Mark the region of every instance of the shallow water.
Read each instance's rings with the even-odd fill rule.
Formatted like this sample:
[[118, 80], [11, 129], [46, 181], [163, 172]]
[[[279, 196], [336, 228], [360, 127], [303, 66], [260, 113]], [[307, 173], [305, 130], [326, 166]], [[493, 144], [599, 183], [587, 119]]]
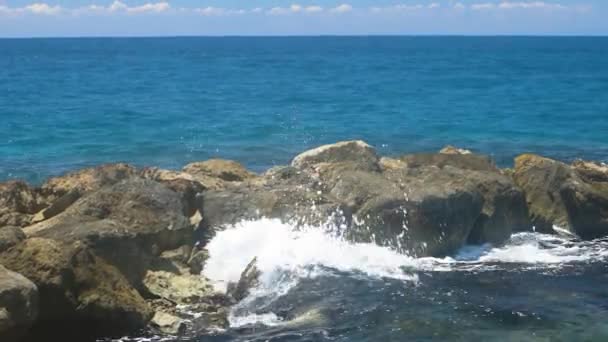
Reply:
[[583, 158], [607, 161], [608, 146], [608, 38], [560, 37], [288, 37], [284, 38], [160, 38], [138, 39], [48, 39], [0, 40], [0, 180], [19, 177], [38, 182], [51, 175], [104, 162], [124, 161], [144, 165], [179, 168], [188, 162], [216, 156], [235, 159], [256, 170], [287, 162], [296, 154], [311, 146], [360, 137], [377, 147], [382, 155], [436, 150], [447, 144], [459, 145], [494, 156], [500, 165], [509, 165], [516, 154], [530, 151], [561, 159]]
[[608, 322], [602, 318], [608, 314], [608, 240], [580, 241], [568, 238], [534, 233], [517, 233], [503, 246], [467, 246], [454, 256], [443, 258], [412, 258], [372, 244], [354, 244], [343, 241], [332, 227], [311, 227], [295, 229], [276, 220], [263, 220], [241, 223], [217, 234], [209, 245], [211, 257], [204, 272], [221, 291], [227, 281], [236, 281], [241, 271], [254, 256], [258, 256], [258, 267], [262, 272], [261, 285], [231, 311], [229, 330], [205, 336], [189, 337], [187, 341], [369, 341], [437, 340], [469, 341], [473, 339], [511, 341], [605, 341], [608, 337]]

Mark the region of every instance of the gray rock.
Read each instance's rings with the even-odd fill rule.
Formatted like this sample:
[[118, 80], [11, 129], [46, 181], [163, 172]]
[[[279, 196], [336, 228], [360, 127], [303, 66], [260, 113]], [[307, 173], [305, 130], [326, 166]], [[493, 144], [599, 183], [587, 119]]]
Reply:
[[353, 141], [344, 141], [333, 144], [321, 146], [307, 151], [300, 154], [294, 158], [291, 164], [293, 167], [301, 169], [308, 168], [321, 163], [338, 163], [345, 162], [356, 163], [361, 169], [374, 170], [379, 170], [378, 163], [379, 159], [374, 148], [364, 142], [359, 140]]
[[187, 326], [185, 321], [179, 317], [161, 311], [157, 311], [152, 319], [150, 323], [153, 327], [160, 331], [161, 333], [171, 335], [178, 336], [182, 335], [186, 332]]
[[11, 271], [0, 265], [0, 341], [17, 341], [27, 332], [37, 318], [38, 314], [38, 289], [30, 280], [19, 274]]

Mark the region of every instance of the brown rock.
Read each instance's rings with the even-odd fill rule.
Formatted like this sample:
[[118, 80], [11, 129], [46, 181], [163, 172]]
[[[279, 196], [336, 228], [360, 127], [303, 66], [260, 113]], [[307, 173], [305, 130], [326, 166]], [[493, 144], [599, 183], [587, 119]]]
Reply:
[[63, 243], [48, 239], [32, 238], [0, 255], [0, 261], [9, 268], [22, 274], [35, 283], [39, 290], [40, 302], [40, 316], [31, 333], [40, 337], [59, 336], [68, 338], [72, 336], [92, 337], [101, 336], [118, 336], [136, 331], [145, 326], [152, 316], [152, 312], [138, 292], [130, 286], [128, 282], [117, 269], [99, 258], [81, 243]]

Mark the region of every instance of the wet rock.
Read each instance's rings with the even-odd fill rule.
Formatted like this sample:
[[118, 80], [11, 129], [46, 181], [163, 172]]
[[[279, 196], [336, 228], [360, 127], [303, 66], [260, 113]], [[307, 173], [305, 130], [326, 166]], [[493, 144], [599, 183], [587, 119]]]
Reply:
[[516, 158], [513, 177], [517, 185], [524, 191], [532, 222], [536, 231], [543, 232], [553, 232], [553, 224], [568, 230], [570, 225], [568, 216], [565, 205], [560, 194], [560, 189], [564, 183], [573, 178], [578, 178], [575, 173], [567, 164], [539, 156], [530, 154], [524, 154]]
[[26, 238], [24, 233], [21, 228], [13, 226], [6, 226], [4, 227], [0, 227], [0, 252], [2, 252], [17, 244]]
[[52, 336], [91, 338], [101, 336], [119, 336], [135, 332], [146, 325], [152, 316], [152, 312], [143, 299], [118, 270], [97, 256], [81, 242], [65, 243], [49, 239], [31, 238], [0, 255], [0, 261], [8, 268], [24, 275], [39, 288], [39, 317], [31, 332], [34, 339]]
[[179, 194], [157, 182], [138, 178], [131, 178], [91, 193], [81, 198], [65, 211], [50, 219], [24, 229], [27, 235], [48, 238], [67, 242], [82, 241], [91, 247], [95, 253], [120, 269], [127, 278], [138, 288], [146, 272], [161, 253], [185, 245], [193, 245], [195, 228], [191, 224], [189, 218], [184, 215], [185, 210]]
[[166, 299], [179, 304], [192, 304], [198, 302], [214, 293], [213, 288], [204, 277], [199, 275], [181, 274], [176, 274], [164, 271], [148, 271], [144, 280], [144, 285], [149, 293], [155, 296]]
[[212, 159], [205, 161], [192, 163], [187, 165], [183, 168], [183, 171], [194, 176], [195, 179], [204, 179], [210, 177], [219, 179], [226, 182], [241, 182], [256, 177], [256, 175], [248, 170], [240, 164], [234, 161], [219, 159]]
[[186, 332], [187, 326], [185, 321], [179, 317], [161, 311], [157, 311], [152, 319], [150, 323], [152, 327], [156, 329], [160, 332], [164, 334], [172, 335], [177, 336], [182, 335]]
[[438, 152], [441, 154], [461, 155], [465, 155], [472, 154], [471, 150], [459, 148], [451, 145], [447, 145]]
[[209, 254], [206, 249], [202, 249], [194, 248], [190, 257], [187, 262], [191, 273], [197, 275], [201, 274], [202, 271], [206, 262], [209, 258]]
[[554, 225], [567, 230], [585, 239], [590, 239], [608, 236], [608, 179], [605, 166], [591, 162], [577, 161], [571, 166], [564, 163], [535, 155], [527, 154], [515, 158], [515, 171], [513, 176], [516, 182], [525, 192], [530, 212], [537, 230], [551, 232]]
[[208, 191], [203, 194], [203, 225], [211, 229], [222, 229], [232, 224], [245, 220], [259, 219], [263, 217], [270, 218], [277, 218], [296, 225], [307, 224], [319, 224], [324, 222], [335, 212], [340, 209], [340, 205], [332, 201], [316, 190], [301, 186], [278, 186], [267, 188], [238, 187], [222, 191]]
[[483, 199], [475, 186], [451, 173], [443, 172], [432, 167], [414, 177], [403, 171], [396, 172], [387, 176], [388, 183], [379, 188], [379, 182], [370, 183], [370, 188], [379, 193], [367, 200], [356, 212], [353, 226], [348, 230], [348, 236], [355, 241], [373, 241], [380, 245], [387, 245], [407, 254], [419, 256], [440, 256], [454, 252], [465, 243], [482, 209]]
[[38, 315], [38, 289], [30, 280], [19, 274], [11, 271], [0, 265], [0, 341], [17, 341], [25, 334], [35, 321]]
[[227, 295], [232, 298], [237, 302], [241, 301], [249, 295], [251, 290], [259, 285], [259, 278], [261, 274], [257, 266], [257, 257], [255, 257], [246, 267], [242, 273], [238, 282], [229, 284], [227, 291]]
[[291, 166], [301, 169], [309, 168], [316, 164], [327, 163], [341, 163], [345, 162], [354, 163], [361, 169], [372, 170], [379, 170], [378, 164], [379, 158], [374, 148], [362, 141], [357, 140], [355, 141], [346, 141], [328, 145], [321, 146], [307, 151], [300, 154], [293, 159]]
[[[567, 213], [570, 231], [584, 239], [593, 239], [608, 236], [608, 181], [588, 182], [582, 181], [574, 178], [569, 180], [560, 187], [559, 192]], [[604, 179], [599, 178], [586, 178], [589, 179]]]

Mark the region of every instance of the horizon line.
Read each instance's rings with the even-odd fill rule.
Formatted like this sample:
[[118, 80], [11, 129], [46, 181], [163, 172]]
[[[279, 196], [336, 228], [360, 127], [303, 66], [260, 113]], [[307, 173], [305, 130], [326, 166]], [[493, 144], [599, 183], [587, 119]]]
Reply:
[[477, 37], [488, 38], [512, 37], [533, 38], [607, 38], [608, 34], [505, 34], [395, 34], [388, 33], [384, 34], [283, 34], [254, 34], [250, 35], [246, 34], [206, 35], [193, 34], [173, 35], [86, 35], [46, 36], [0, 36], [0, 40], [19, 39], [127, 39], [150, 38], [301, 38], [346, 37], [358, 38], [373, 37], [435, 37], [439, 38], [444, 37], [460, 37], [464, 38], [469, 37], [473, 38]]

